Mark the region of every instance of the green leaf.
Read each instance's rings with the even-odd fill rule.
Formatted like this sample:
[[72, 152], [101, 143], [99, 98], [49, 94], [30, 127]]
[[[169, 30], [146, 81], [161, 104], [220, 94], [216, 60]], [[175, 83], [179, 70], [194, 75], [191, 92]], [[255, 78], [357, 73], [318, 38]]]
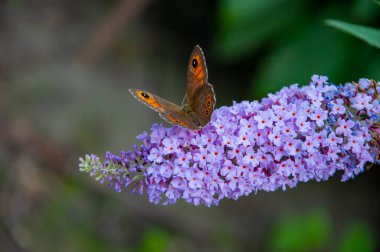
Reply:
[[362, 26], [341, 21], [335, 20], [326, 20], [326, 24], [337, 29], [352, 35], [366, 42], [371, 45], [380, 49], [380, 30], [364, 26]]
[[276, 225], [268, 241], [268, 251], [274, 251], [285, 252], [290, 251], [294, 252], [299, 251], [326, 251], [328, 247], [331, 230], [331, 227], [329, 218], [325, 212], [321, 210], [314, 210], [303, 215], [285, 217]]
[[157, 227], [151, 227], [142, 235], [142, 239], [139, 247], [137, 251], [142, 252], [159, 252], [168, 251], [171, 243], [170, 234], [164, 230]]
[[352, 51], [343, 35], [325, 27], [316, 21], [314, 24], [310, 23], [304, 30], [301, 30], [290, 38], [285, 38], [277, 43], [277, 47], [272, 49], [266, 56], [259, 67], [257, 72], [253, 75], [251, 91], [251, 97], [257, 99], [265, 96], [269, 93], [277, 92], [283, 87], [296, 82], [303, 84], [309, 83], [311, 74], [328, 75], [332, 80], [336, 80], [340, 73], [345, 73], [343, 78], [348, 78], [346, 70], [350, 66]]
[[[237, 61], [242, 59], [253, 53], [269, 41], [275, 41], [281, 37], [285, 30], [293, 24], [297, 22], [303, 13], [303, 2], [299, 0], [293, 0], [289, 1], [281, 0], [269, 0], [265, 1], [255, 0], [220, 0], [217, 13], [218, 23], [218, 28], [214, 48], [215, 54], [221, 59], [225, 61]], [[276, 18], [268, 18], [268, 13], [269, 13]], [[294, 15], [294, 13], [299, 13], [299, 15]]]
[[350, 224], [350, 227], [346, 229], [338, 251], [341, 252], [352, 252], [356, 251], [369, 252], [376, 251], [377, 243], [376, 238], [376, 234], [372, 228], [367, 224], [363, 222], [358, 223]]

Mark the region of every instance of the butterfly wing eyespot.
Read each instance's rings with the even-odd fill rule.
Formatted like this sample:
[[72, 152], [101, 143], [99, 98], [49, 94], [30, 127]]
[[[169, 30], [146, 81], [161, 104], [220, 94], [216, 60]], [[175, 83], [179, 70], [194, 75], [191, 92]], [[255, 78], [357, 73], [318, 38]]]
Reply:
[[138, 89], [131, 89], [129, 90], [133, 97], [147, 106], [155, 111], [160, 113], [164, 112], [168, 110], [170, 111], [174, 110], [178, 110], [181, 108], [180, 107], [160, 97], [146, 91]]
[[202, 60], [200, 55], [195, 55], [192, 59], [191, 63], [191, 67], [190, 68], [192, 71], [194, 75], [194, 76], [199, 83], [202, 84], [204, 80], [205, 74], [206, 69], [199, 64], [203, 61]]
[[190, 56], [188, 63], [187, 85], [185, 99], [185, 104], [189, 104], [193, 102], [195, 98], [195, 94], [197, 89], [207, 84], [207, 76], [208, 78], [206, 62], [202, 49], [199, 46], [195, 46]]
[[158, 112], [162, 111], [163, 109], [162, 101], [163, 99], [150, 93], [142, 90], [131, 90], [132, 95], [138, 100], [142, 102], [146, 105]]
[[211, 108], [211, 105], [214, 100], [214, 97], [209, 94], [208, 94], [206, 98], [206, 106], [207, 108]]
[[212, 105], [211, 107], [212, 102], [214, 106], [214, 97], [209, 94], [208, 94], [206, 98], [206, 102], [205, 106], [206, 104], [205, 112], [206, 116], [210, 116], [210, 111], [213, 110]]
[[195, 70], [198, 66], [198, 60], [195, 56], [192, 60], [192, 61], [191, 65], [193, 70]]
[[182, 125], [186, 124], [182, 122], [172, 116], [167, 114], [166, 117], [166, 118], [172, 122], [173, 123]]
[[140, 98], [148, 101], [149, 100], [153, 100], [153, 96], [148, 93], [149, 92], [139, 90], [137, 91], [136, 92], [137, 96], [141, 97]]
[[150, 96], [146, 93], [145, 92], [141, 92], [140, 94], [143, 98], [148, 99], [150, 99]]

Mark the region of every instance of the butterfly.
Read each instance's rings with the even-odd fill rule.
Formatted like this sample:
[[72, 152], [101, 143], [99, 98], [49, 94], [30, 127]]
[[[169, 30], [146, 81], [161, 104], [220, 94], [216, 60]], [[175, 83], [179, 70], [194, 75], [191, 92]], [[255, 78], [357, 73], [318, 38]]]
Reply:
[[216, 100], [213, 86], [208, 81], [208, 74], [204, 54], [200, 46], [196, 45], [192, 51], [188, 64], [187, 83], [185, 96], [182, 102], [182, 107], [149, 92], [139, 89], [129, 89], [130, 93], [138, 100], [157, 112], [158, 112], [161, 117], [171, 124], [178, 125], [193, 130], [202, 128], [209, 123], [212, 113], [213, 113]]

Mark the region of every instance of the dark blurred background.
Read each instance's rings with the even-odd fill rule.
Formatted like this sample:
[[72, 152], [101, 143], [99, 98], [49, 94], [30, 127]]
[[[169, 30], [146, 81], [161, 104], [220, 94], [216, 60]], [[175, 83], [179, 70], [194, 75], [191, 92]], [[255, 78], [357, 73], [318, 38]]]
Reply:
[[209, 80], [214, 86], [217, 98], [217, 107], [231, 105], [233, 101], [260, 99], [266, 95], [292, 83], [308, 84], [312, 74], [328, 75], [330, 81], [336, 83], [355, 81], [362, 77], [380, 80], [380, 51], [359, 40], [326, 26], [323, 20], [331, 18], [379, 28], [380, 7], [371, 0], [334, 1], [268, 0], [159, 1], [141, 0], [33, 0], [0, 0], [0, 251], [305, 251], [375, 251], [379, 249], [380, 228], [379, 167], [374, 167], [350, 181], [342, 183], [338, 174], [326, 182], [300, 183], [297, 188], [285, 191], [263, 192], [236, 200], [223, 200], [218, 207], [197, 207], [181, 202], [173, 206], [158, 206], [148, 203], [146, 196], [131, 195], [127, 190], [119, 194], [78, 171], [78, 157], [94, 152], [102, 157], [107, 150], [114, 152], [130, 149], [137, 141], [134, 137], [161, 120], [158, 115], [133, 99], [127, 91], [132, 87], [146, 89], [179, 104], [182, 100], [185, 88], [188, 57], [194, 45], [199, 44], [205, 52], [209, 73]]

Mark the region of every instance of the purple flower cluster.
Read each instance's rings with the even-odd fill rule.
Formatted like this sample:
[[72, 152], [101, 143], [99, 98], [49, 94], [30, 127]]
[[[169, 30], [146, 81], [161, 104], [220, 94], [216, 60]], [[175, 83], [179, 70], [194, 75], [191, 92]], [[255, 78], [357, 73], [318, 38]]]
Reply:
[[200, 130], [193, 131], [177, 126], [167, 128], [157, 124], [153, 125], [151, 134], [144, 133], [137, 138], [144, 143], [139, 147], [135, 146], [134, 150], [114, 155], [107, 152], [105, 162], [101, 163], [96, 155], [87, 155], [85, 159], [81, 159], [80, 170], [95, 176], [102, 182], [107, 179], [110, 185], [117, 191], [133, 183], [133, 188], [141, 193], [146, 190], [151, 203], [173, 204], [180, 198], [194, 205], [204, 204], [208, 206], [215, 205], [223, 198], [235, 199], [259, 190], [270, 191], [295, 187], [299, 181], [305, 182], [311, 180], [326, 180], [338, 170], [343, 171], [342, 180], [344, 181], [363, 171], [366, 165], [379, 161], [380, 127], [380, 83], [366, 79], [361, 79], [356, 83], [337, 86], [327, 83], [327, 77], [314, 75], [309, 85], [301, 87], [294, 85], [284, 88], [276, 94], [272, 94], [260, 101], [235, 103], [229, 107], [222, 107], [214, 111], [212, 119], [208, 125]]

